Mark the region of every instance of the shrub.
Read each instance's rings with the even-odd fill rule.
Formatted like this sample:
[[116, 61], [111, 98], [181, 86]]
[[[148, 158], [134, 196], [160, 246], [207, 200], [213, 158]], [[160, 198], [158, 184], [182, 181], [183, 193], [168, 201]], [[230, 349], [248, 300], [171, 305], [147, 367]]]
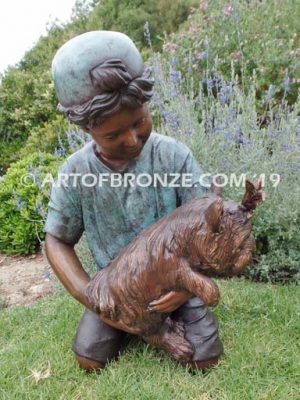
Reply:
[[152, 0], [151, 2], [140, 0], [104, 0], [99, 3], [92, 12], [89, 18], [88, 25], [88, 30], [102, 29], [107, 30], [113, 30], [122, 32], [128, 35], [135, 43], [141, 49], [148, 44], [144, 37], [143, 26], [147, 20], [149, 24], [153, 40], [153, 45], [156, 50], [160, 50], [163, 42], [164, 34], [176, 31], [181, 23], [186, 20], [192, 7], [198, 5], [198, 0]]
[[18, 154], [23, 145], [23, 141], [19, 139], [15, 139], [14, 141], [5, 141], [7, 140], [0, 141], [0, 152], [1, 156], [0, 161], [0, 178], [2, 174], [3, 175], [11, 163], [15, 162], [18, 158]]
[[64, 116], [60, 115], [56, 115], [53, 119], [48, 122], [45, 122], [42, 126], [32, 129], [24, 147], [20, 152], [19, 157], [22, 158], [27, 156], [39, 149], [39, 151], [46, 153], [54, 154], [58, 149], [65, 150], [66, 153], [69, 148], [68, 137], [67, 139], [66, 131], [74, 129], [79, 130], [71, 124], [68, 121]]
[[[84, 4], [89, 2], [85, 0], [83, 1], [77, 1], [75, 7], [70, 23], [63, 25], [53, 24], [49, 28], [46, 36], [40, 38], [35, 46], [27, 52], [19, 64], [6, 70], [3, 76], [1, 76], [0, 91], [0, 146], [8, 146], [11, 150], [15, 147], [14, 142], [25, 145], [24, 144], [31, 133], [36, 136], [34, 132], [38, 129], [47, 130], [49, 125], [53, 119], [55, 125], [57, 113], [57, 100], [51, 76], [51, 63], [55, 53], [62, 44], [71, 38], [86, 31], [87, 27], [86, 25], [91, 8]], [[9, 151], [7, 155], [0, 160], [0, 174], [7, 169], [8, 165], [21, 155], [17, 152]], [[49, 139], [52, 140], [51, 134]]]
[[299, 61], [300, 49], [300, 9], [297, 0], [259, 1], [234, 0], [230, 2], [226, 0], [211, 0], [209, 1], [201, 1], [198, 8], [179, 32], [171, 34], [168, 40], [164, 45], [164, 54], [169, 60], [176, 59], [182, 72], [190, 69], [196, 79], [215, 76], [217, 71], [226, 80], [231, 80], [232, 64], [239, 77], [239, 82], [243, 84], [245, 89], [250, 89], [252, 85], [253, 70], [256, 71], [256, 96], [260, 100], [269, 89], [274, 92], [275, 98], [280, 100], [284, 95], [290, 104], [296, 100], [300, 81], [300, 65]]
[[45, 220], [50, 188], [42, 185], [43, 180], [47, 173], [56, 174], [58, 164], [60, 160], [49, 154], [45, 153], [34, 153], [24, 159], [13, 164], [8, 170], [5, 176], [1, 178], [0, 185], [0, 251], [9, 254], [29, 254], [35, 252], [38, 242], [43, 239], [43, 225]]
[[[195, 83], [193, 73], [188, 73], [184, 76], [176, 69], [176, 65], [171, 65], [161, 57], [153, 55], [154, 72], [156, 83], [154, 96], [151, 105], [155, 118], [156, 128], [162, 133], [176, 137], [189, 146], [205, 171], [211, 174], [223, 173], [230, 177], [232, 173], [238, 176], [243, 174], [252, 181], [261, 174], [265, 174], [265, 190], [267, 194], [267, 201], [257, 209], [254, 218], [254, 233], [257, 243], [254, 263], [245, 274], [256, 280], [279, 282], [300, 281], [300, 235], [299, 231], [300, 217], [299, 189], [300, 185], [300, 96], [291, 109], [284, 97], [274, 113], [274, 99], [267, 95], [265, 99], [267, 123], [262, 125], [258, 116], [255, 95], [255, 82], [246, 95], [233, 77], [229, 83], [218, 76], [197, 82], [197, 96], [194, 90]], [[233, 183], [232, 187], [226, 186], [224, 196], [240, 202], [244, 189]], [[280, 183], [276, 186], [277, 181], [280, 174]]]

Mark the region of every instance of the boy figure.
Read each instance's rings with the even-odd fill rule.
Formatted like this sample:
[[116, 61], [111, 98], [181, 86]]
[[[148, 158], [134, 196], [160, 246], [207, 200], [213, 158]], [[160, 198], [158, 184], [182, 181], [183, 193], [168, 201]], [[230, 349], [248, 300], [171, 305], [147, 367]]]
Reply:
[[[69, 292], [86, 307], [73, 343], [73, 349], [79, 365], [87, 371], [100, 370], [108, 361], [117, 358], [126, 334], [121, 323], [105, 324], [85, 297], [85, 290], [90, 278], [83, 268], [74, 250], [74, 246], [85, 230], [88, 244], [99, 269], [103, 268], [128, 244], [145, 228], [189, 199], [202, 195], [207, 190], [199, 185], [187, 188], [132, 185], [112, 186], [110, 177], [114, 174], [150, 174], [190, 173], [198, 183], [202, 172], [187, 147], [171, 138], [152, 133], [152, 122], [145, 103], [151, 99], [153, 83], [144, 69], [142, 58], [132, 41], [124, 34], [107, 31], [94, 31], [78, 36], [66, 43], [57, 53], [53, 61], [53, 76], [60, 103], [59, 108], [71, 121], [89, 132], [93, 140], [66, 160], [60, 172], [68, 175], [68, 182], [53, 186], [46, 225], [46, 253], [53, 270]], [[190, 342], [194, 350], [193, 358], [188, 365], [195, 368], [204, 369], [216, 364], [223, 349], [218, 336], [217, 322], [202, 301], [188, 293], [172, 291], [149, 304], [153, 312], [171, 312], [171, 318], [179, 319], [184, 323], [186, 339]], [[94, 176], [103, 178], [95, 184]]]

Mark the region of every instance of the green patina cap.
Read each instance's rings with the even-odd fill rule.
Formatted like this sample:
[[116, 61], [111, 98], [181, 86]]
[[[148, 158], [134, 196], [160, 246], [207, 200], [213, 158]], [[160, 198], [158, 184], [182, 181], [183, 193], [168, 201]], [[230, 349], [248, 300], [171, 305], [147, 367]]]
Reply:
[[93, 85], [90, 75], [90, 71], [100, 64], [110, 59], [119, 59], [123, 62], [133, 79], [142, 75], [144, 70], [144, 64], [140, 53], [130, 38], [123, 33], [111, 31], [93, 31], [79, 35], [65, 43], [57, 52], [52, 63], [52, 74], [60, 104], [66, 107], [82, 104], [91, 99], [95, 96], [101, 94]]

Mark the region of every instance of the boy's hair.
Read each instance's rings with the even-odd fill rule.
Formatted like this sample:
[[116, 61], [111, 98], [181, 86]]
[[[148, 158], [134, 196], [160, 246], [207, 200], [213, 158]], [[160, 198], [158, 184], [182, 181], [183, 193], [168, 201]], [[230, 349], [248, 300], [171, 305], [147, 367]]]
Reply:
[[151, 99], [153, 92], [154, 81], [150, 77], [150, 70], [146, 69], [141, 76], [133, 78], [127, 69], [124, 63], [119, 59], [115, 58], [106, 61], [93, 68], [89, 73], [93, 87], [100, 93], [84, 103], [71, 106], [58, 105], [58, 109], [73, 123], [80, 126], [84, 130], [88, 131], [101, 123], [105, 118], [109, 117], [118, 112], [124, 107], [133, 108], [138, 108]]

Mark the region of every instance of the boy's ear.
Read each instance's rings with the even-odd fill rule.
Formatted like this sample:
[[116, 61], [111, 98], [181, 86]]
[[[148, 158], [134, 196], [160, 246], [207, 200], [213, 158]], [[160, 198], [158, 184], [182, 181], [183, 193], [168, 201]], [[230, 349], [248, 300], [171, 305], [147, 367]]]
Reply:
[[219, 232], [222, 219], [223, 213], [224, 204], [222, 198], [218, 198], [212, 202], [205, 212], [205, 218], [208, 226], [213, 233], [215, 233]]

